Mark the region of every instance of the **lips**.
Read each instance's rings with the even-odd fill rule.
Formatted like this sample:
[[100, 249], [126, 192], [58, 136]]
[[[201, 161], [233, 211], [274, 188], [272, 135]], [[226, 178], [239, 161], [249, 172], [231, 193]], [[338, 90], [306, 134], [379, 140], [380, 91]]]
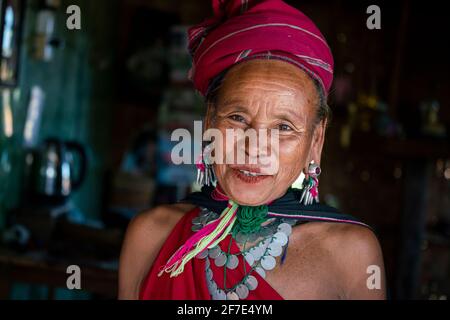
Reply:
[[253, 172], [248, 171], [244, 170], [238, 170], [242, 173], [247, 176], [263, 176], [264, 174]]
[[233, 170], [234, 175], [242, 181], [248, 183], [257, 183], [262, 181], [272, 176], [267, 174], [263, 173], [261, 169], [257, 167], [242, 166], [239, 166], [230, 168]]
[[249, 175], [250, 176], [270, 175], [272, 175], [265, 171], [260, 167], [254, 166], [250, 166], [246, 165], [248, 166], [231, 166], [230, 168], [234, 170], [238, 170], [245, 174]]

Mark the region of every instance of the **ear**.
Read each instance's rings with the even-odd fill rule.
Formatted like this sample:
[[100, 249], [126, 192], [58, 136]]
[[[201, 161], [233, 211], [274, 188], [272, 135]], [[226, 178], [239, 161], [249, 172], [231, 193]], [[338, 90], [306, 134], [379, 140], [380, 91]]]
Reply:
[[320, 165], [322, 151], [324, 143], [325, 136], [328, 120], [324, 119], [315, 127], [312, 138], [310, 150], [308, 160], [307, 158], [308, 163], [307, 165], [313, 160], [316, 164]]

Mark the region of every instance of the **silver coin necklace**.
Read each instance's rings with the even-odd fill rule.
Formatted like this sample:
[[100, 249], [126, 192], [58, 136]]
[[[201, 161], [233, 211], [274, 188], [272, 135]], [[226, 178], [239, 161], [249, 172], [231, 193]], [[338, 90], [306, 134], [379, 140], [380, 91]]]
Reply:
[[[238, 233], [231, 238], [226, 252], [218, 245], [212, 248], [207, 249], [197, 255], [196, 258], [205, 260], [205, 274], [208, 290], [213, 300], [243, 300], [247, 298], [251, 291], [255, 290], [258, 286], [258, 281], [254, 274], [256, 271], [262, 278], [266, 278], [266, 272], [273, 270], [276, 266], [276, 258], [280, 256], [285, 256], [290, 236], [292, 232], [292, 227], [297, 221], [293, 219], [274, 218], [271, 222], [261, 227], [258, 232], [247, 234]], [[212, 221], [218, 218], [218, 214], [205, 208], [201, 208], [199, 215], [192, 220], [192, 230], [196, 232]], [[239, 265], [239, 255], [247, 262], [251, 269], [247, 270], [246, 263], [243, 264], [244, 270], [244, 277], [239, 282], [228, 288], [226, 284], [226, 274], [227, 270], [235, 270]], [[214, 278], [213, 270], [211, 268], [211, 263], [214, 263], [216, 267], [224, 267], [224, 287], [219, 287]], [[243, 249], [239, 252], [235, 254], [230, 253], [231, 246], [233, 237], [237, 243], [243, 245]], [[247, 243], [257, 243], [254, 245], [246, 248]]]

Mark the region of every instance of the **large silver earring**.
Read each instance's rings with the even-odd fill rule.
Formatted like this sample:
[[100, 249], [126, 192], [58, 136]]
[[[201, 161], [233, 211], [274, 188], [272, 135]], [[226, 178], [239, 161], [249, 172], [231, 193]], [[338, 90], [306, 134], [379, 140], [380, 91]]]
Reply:
[[299, 201], [305, 205], [310, 205], [315, 202], [319, 203], [319, 198], [318, 183], [319, 185], [318, 177], [321, 173], [321, 169], [319, 165], [315, 164], [313, 160], [308, 167], [308, 176], [304, 179], [303, 184], [303, 190], [302, 195]]
[[211, 160], [212, 144], [208, 144], [202, 151], [196, 164], [197, 170], [197, 176], [196, 183], [202, 187], [205, 186], [213, 186], [216, 184], [217, 180], [215, 176]]

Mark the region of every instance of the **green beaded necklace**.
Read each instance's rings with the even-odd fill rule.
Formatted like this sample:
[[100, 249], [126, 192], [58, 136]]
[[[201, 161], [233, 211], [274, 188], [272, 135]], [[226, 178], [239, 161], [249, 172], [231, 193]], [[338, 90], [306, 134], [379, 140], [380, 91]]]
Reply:
[[261, 228], [261, 224], [267, 220], [268, 209], [268, 205], [262, 205], [258, 206], [239, 206], [236, 217], [236, 222], [232, 230], [232, 234], [234, 238], [239, 232], [246, 235], [258, 232]]

